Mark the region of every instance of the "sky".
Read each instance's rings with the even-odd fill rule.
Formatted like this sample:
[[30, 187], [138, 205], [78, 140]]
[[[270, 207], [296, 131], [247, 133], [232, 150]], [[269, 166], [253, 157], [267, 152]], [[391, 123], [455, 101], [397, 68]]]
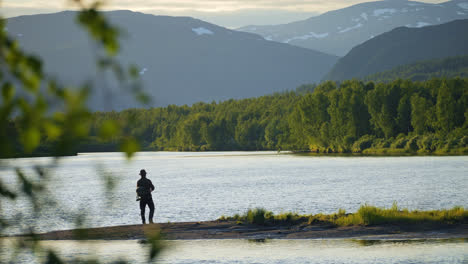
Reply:
[[[106, 0], [104, 8], [108, 10], [129, 10], [158, 15], [183, 16], [189, 16], [201, 19], [216, 24], [230, 28], [235, 28], [247, 25], [281, 24], [304, 19], [329, 11], [338, 9], [360, 3], [374, 1], [376, 0]], [[70, 0], [0, 0], [0, 14], [5, 17], [44, 13], [49, 13], [72, 9], [77, 6]], [[433, 3], [439, 3], [447, 1], [445, 0], [420, 0], [420, 2]], [[84, 0], [84, 2], [93, 2], [93, 0]]]

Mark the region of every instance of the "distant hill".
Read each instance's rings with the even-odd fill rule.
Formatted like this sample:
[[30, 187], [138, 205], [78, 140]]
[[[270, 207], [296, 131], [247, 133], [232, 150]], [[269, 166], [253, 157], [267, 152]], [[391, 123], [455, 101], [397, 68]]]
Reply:
[[[125, 65], [136, 64], [141, 69], [140, 76], [146, 90], [153, 100], [152, 106], [158, 106], [191, 104], [195, 102], [253, 97], [293, 89], [302, 84], [318, 82], [336, 62], [338, 57], [307, 49], [265, 40], [260, 36], [254, 34], [234, 31], [195, 19], [187, 17], [156, 16], [127, 11], [114, 11], [105, 13], [110, 20], [122, 29], [124, 33], [121, 40], [122, 48], [119, 58]], [[75, 22], [75, 12], [68, 11], [59, 13], [18, 17], [8, 19], [7, 29], [10, 35], [18, 39], [23, 48], [42, 57], [45, 62], [45, 70], [66, 83], [77, 84], [89, 79], [93, 79], [98, 75], [94, 62], [93, 43], [86, 34]], [[100, 78], [95, 82], [97, 87], [109, 86], [113, 95], [111, 104], [108, 94], [98, 89], [91, 98], [90, 105], [93, 110], [118, 110], [139, 106], [130, 96], [115, 88], [115, 81]]]
[[458, 57], [453, 57], [423, 61], [407, 65], [399, 66], [391, 70], [378, 73], [363, 78], [364, 81], [385, 82], [390, 82], [399, 79], [408, 79], [414, 81], [422, 81], [434, 78], [453, 78], [457, 77], [464, 78], [468, 78], [468, 56], [456, 56]]
[[454, 0], [438, 4], [434, 4], [402, 0], [385, 0], [387, 1], [368, 2], [355, 5], [346, 8], [328, 12], [305, 20], [281, 25], [248, 26], [238, 29], [242, 31], [260, 34], [266, 39], [312, 49], [340, 56], [344, 56], [354, 47], [376, 36], [401, 26], [414, 27], [420, 27], [445, 23], [458, 19], [468, 19], [468, 0]]
[[457, 20], [445, 24], [420, 28], [410, 28], [404, 27], [398, 28], [378, 36], [352, 49], [346, 56], [341, 58], [326, 77], [324, 79], [337, 81], [355, 78], [362, 78], [375, 73], [386, 71], [398, 66], [414, 63], [418, 61], [462, 55], [468, 55], [468, 20]]

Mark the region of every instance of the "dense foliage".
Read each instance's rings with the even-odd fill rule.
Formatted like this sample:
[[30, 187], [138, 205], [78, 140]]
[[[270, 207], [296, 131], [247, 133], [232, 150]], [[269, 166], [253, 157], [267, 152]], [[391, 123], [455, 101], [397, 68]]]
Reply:
[[171, 105], [165, 108], [131, 109], [120, 112], [99, 112], [93, 114], [90, 138], [82, 144], [80, 151], [100, 151], [113, 150], [119, 138], [114, 137], [104, 141], [99, 127], [106, 127], [108, 123], [120, 126], [125, 133], [139, 139], [146, 150], [280, 150], [310, 150], [315, 152], [330, 153], [334, 152], [347, 153], [353, 152], [362, 153], [466, 153], [468, 140], [468, 79], [435, 79], [423, 82], [414, 82], [406, 80], [399, 80], [388, 83], [365, 83], [354, 80], [342, 82], [339, 86], [331, 81], [317, 86], [303, 86], [295, 91], [249, 99], [207, 103], [197, 103], [190, 107]]
[[468, 78], [468, 56], [457, 56], [445, 58], [423, 61], [412, 64], [399, 66], [391, 70], [371, 75], [363, 79], [364, 81], [385, 82], [390, 82], [397, 79], [408, 79], [414, 81], [420, 81], [429, 80], [433, 78], [453, 78], [457, 77]]
[[465, 153], [467, 149], [468, 89], [468, 79], [434, 79], [426, 82], [415, 82], [399, 80], [387, 84], [383, 83], [375, 84], [371, 82], [366, 84], [356, 81], [345, 81], [338, 87], [333, 83], [329, 82], [317, 87], [314, 93], [303, 96], [296, 106], [291, 116], [290, 128], [300, 134], [295, 137], [304, 140], [310, 150], [321, 152], [342, 152], [387, 153], [416, 152]]
[[102, 112], [94, 113], [90, 139], [84, 143], [80, 151], [88, 151], [111, 150], [115, 147], [114, 143], [118, 138], [103, 142], [98, 139], [99, 131], [94, 128], [111, 120], [121, 126], [125, 132], [139, 139], [142, 146], [149, 150], [187, 150], [191, 151], [206, 150], [250, 150], [277, 149], [284, 146], [288, 146], [291, 132], [288, 122], [288, 117], [300, 97], [295, 91], [256, 98], [239, 100], [230, 100], [219, 103], [197, 103], [191, 106], [177, 106], [173, 105], [163, 108], [139, 109], [130, 109], [120, 112]]

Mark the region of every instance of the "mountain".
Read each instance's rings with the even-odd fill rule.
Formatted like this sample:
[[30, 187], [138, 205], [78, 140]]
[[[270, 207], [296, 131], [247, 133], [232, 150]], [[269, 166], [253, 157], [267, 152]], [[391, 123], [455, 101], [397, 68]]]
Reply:
[[243, 27], [238, 30], [259, 34], [268, 40], [277, 41], [341, 56], [346, 54], [355, 46], [383, 33], [402, 26], [413, 27], [420, 27], [445, 23], [458, 19], [468, 19], [468, 0], [454, 0], [439, 4], [433, 4], [402, 0], [388, 0], [384, 1], [362, 3], [338, 10], [329, 12], [301, 21], [281, 25], [249, 26]]
[[418, 61], [462, 55], [468, 55], [468, 20], [457, 20], [445, 24], [420, 28], [414, 28], [400, 27], [376, 37], [354, 48], [345, 56], [340, 59], [330, 72], [324, 79], [337, 81], [355, 78], [362, 78], [368, 75], [388, 70], [398, 66], [417, 62]]
[[408, 79], [414, 81], [423, 81], [435, 78], [453, 78], [457, 77], [464, 78], [468, 78], [468, 55], [463, 56], [449, 57], [448, 58], [428, 60], [415, 63], [396, 67], [390, 70], [374, 74], [363, 78], [364, 81], [385, 82], [390, 82], [399, 79]]
[[[327, 73], [336, 62], [338, 57], [307, 49], [265, 40], [259, 35], [231, 30], [188, 17], [179, 17], [157, 16], [127, 11], [114, 11], [105, 13], [109, 20], [122, 29], [121, 50], [118, 58], [125, 65], [135, 64], [141, 69], [140, 76], [146, 92], [153, 98], [152, 106], [158, 106], [191, 104], [195, 102], [252, 97], [295, 88], [301, 84], [317, 82]], [[95, 46], [83, 29], [76, 25], [75, 20], [76, 12], [67, 11], [53, 14], [25, 16], [8, 19], [7, 28], [10, 35], [18, 39], [21, 46], [26, 50], [41, 57], [45, 62], [45, 71], [67, 83], [77, 84], [99, 76], [95, 83], [99, 88], [108, 87], [113, 95], [111, 104], [109, 94], [101, 89], [93, 94], [90, 102], [92, 110], [117, 110], [139, 106], [129, 95], [113, 87], [117, 84], [107, 76], [98, 75], [94, 60], [96, 51]]]

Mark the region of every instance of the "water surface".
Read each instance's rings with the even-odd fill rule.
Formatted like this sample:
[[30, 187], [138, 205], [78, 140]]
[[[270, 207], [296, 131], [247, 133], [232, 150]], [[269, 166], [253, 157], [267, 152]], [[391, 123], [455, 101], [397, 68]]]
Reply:
[[[216, 152], [194, 153], [146, 152], [138, 154], [130, 163], [119, 153], [103, 153], [85, 154], [61, 159], [59, 167], [52, 171], [51, 194], [59, 203], [42, 215], [35, 217], [30, 203], [21, 199], [13, 203], [3, 204], [2, 214], [8, 218], [35, 225], [38, 232], [73, 228], [76, 217], [81, 212], [89, 212], [85, 224], [92, 227], [140, 223], [138, 203], [135, 199], [135, 190], [139, 170], [144, 168], [157, 188], [153, 195], [156, 206], [156, 222], [200, 221], [216, 219], [222, 215], [232, 215], [245, 212], [248, 208], [263, 207], [277, 213], [287, 211], [302, 213], [332, 213], [341, 208], [353, 213], [364, 203], [380, 206], [390, 207], [394, 201], [403, 207], [425, 210], [449, 208], [457, 205], [468, 207], [468, 156], [444, 157], [344, 157], [285, 155], [272, 152]], [[5, 161], [11, 165], [21, 168], [30, 173], [36, 163], [50, 164], [51, 158], [24, 158]], [[99, 170], [113, 174], [118, 181], [114, 192], [106, 194], [102, 175]], [[1, 179], [11, 188], [17, 188], [14, 170], [0, 170]], [[16, 233], [25, 231], [11, 228], [7, 232]], [[66, 214], [67, 210], [72, 210], [75, 214]]]
[[[224, 264], [245, 263], [259, 263], [263, 264], [280, 263], [341, 263], [345, 264], [364, 263], [378, 263], [385, 264], [389, 263], [410, 264], [423, 263], [427, 264], [440, 263], [463, 264], [468, 260], [468, 243], [464, 240], [394, 240], [365, 241], [359, 240], [267, 240], [263, 242], [254, 242], [246, 240], [198, 240], [172, 241], [166, 242], [168, 247], [158, 259], [158, 263], [175, 263], [179, 264], [192, 263], [220, 263]], [[78, 257], [84, 259], [99, 256], [106, 264], [123, 258], [131, 263], [146, 263], [148, 248], [134, 240], [128, 241], [88, 241], [84, 242], [68, 241], [43, 241], [43, 247], [54, 249], [62, 257], [68, 260]], [[40, 263], [42, 258], [36, 259], [32, 258], [30, 254], [24, 253], [16, 257], [15, 263]], [[5, 261], [9, 256], [9, 251], [1, 250], [0, 255]]]

